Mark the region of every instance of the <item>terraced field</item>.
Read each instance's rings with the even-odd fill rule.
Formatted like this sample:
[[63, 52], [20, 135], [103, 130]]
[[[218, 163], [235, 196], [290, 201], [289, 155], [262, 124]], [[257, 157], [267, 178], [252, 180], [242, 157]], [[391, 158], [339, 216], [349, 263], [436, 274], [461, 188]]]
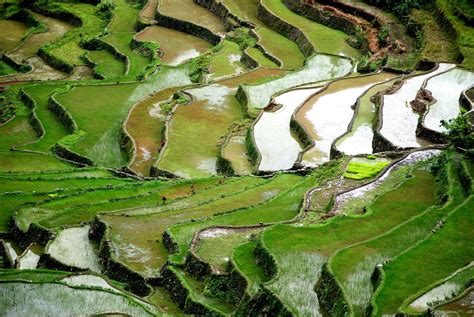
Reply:
[[471, 316], [474, 274], [473, 131], [474, 82], [473, 15], [469, 1], [462, 0], [401, 1], [201, 0], [78, 0], [0, 1], [0, 40], [0, 316], [49, 316], [110, 315], [145, 316], [195, 315], [224, 316], [389, 316], [400, 315]]

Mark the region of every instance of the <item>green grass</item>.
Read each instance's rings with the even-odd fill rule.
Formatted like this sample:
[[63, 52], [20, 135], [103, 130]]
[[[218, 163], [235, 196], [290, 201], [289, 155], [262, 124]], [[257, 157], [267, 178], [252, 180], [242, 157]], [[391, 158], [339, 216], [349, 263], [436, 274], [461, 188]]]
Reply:
[[[301, 227], [285, 225], [276, 225], [265, 231], [262, 236], [263, 242], [277, 260], [277, 265], [284, 261], [287, 254], [294, 254], [294, 258], [304, 255], [310, 258], [314, 257], [322, 265], [320, 258], [329, 257], [338, 250], [349, 245], [365, 240], [384, 233], [414, 216], [419, 214], [435, 202], [435, 188], [433, 176], [426, 172], [416, 172], [413, 177], [408, 179], [394, 190], [378, 198], [368, 209], [368, 213], [363, 216], [357, 216], [337, 217], [324, 223], [311, 226]], [[306, 311], [314, 308], [314, 298], [306, 292], [299, 297], [287, 297], [283, 298], [295, 311]], [[285, 290], [289, 286], [280, 284], [281, 293], [277, 288], [272, 289], [279, 295], [288, 295]], [[296, 271], [287, 273], [304, 279], [304, 275], [299, 275], [296, 267]], [[292, 270], [294, 266], [286, 265], [286, 271]], [[308, 281], [300, 280], [300, 285], [307, 285]], [[313, 286], [316, 280], [312, 280]]]
[[224, 0], [223, 2], [230, 10], [230, 11], [241, 19], [254, 23], [257, 27], [254, 31], [259, 35], [260, 39], [259, 43], [273, 56], [277, 58], [283, 62], [282, 68], [295, 69], [302, 67], [305, 59], [304, 55], [301, 52], [296, 44], [282, 35], [270, 29], [257, 18], [257, 9], [259, 1], [253, 0]]
[[185, 70], [177, 69], [163, 68], [161, 72], [146, 82], [138, 83], [113, 85], [77, 86], [65, 94], [59, 95], [56, 98], [72, 115], [76, 121], [80, 130], [85, 132], [84, 137], [75, 145], [70, 148], [75, 151], [88, 157], [97, 163], [109, 167], [119, 167], [127, 164], [127, 157], [120, 147], [119, 138], [123, 120], [125, 119], [130, 108], [148, 95], [169, 87], [180, 86], [189, 83]]
[[49, 171], [68, 170], [72, 168], [72, 166], [59, 160], [55, 157], [51, 155], [45, 155], [36, 153], [14, 152], [0, 151], [0, 172], [28, 172]]
[[238, 246], [233, 250], [232, 257], [232, 261], [247, 280], [249, 284], [247, 289], [250, 294], [255, 295], [258, 291], [260, 287], [260, 284], [267, 282], [269, 278], [263, 270], [255, 261], [254, 255], [254, 251], [256, 246], [254, 242], [248, 242]]
[[48, 108], [48, 100], [50, 95], [55, 92], [56, 89], [64, 89], [64, 86], [37, 84], [25, 88], [25, 92], [36, 102], [36, 109], [34, 110], [45, 131], [45, 135], [35, 143], [26, 146], [27, 149], [47, 153], [53, 145], [68, 134], [67, 129]]
[[203, 237], [199, 242], [195, 250], [196, 254], [203, 260], [222, 272], [226, 272], [227, 264], [234, 248], [243, 243], [248, 242], [252, 234], [258, 233], [258, 230], [248, 230], [250, 231], [237, 232], [219, 235], [212, 237]]
[[261, 67], [272, 68], [278, 68], [278, 65], [276, 64], [272, 61], [267, 58], [261, 51], [256, 48], [252, 47], [251, 47], [246, 50], [250, 57], [251, 56]]
[[103, 51], [92, 51], [88, 53], [88, 57], [94, 62], [98, 64], [96, 68], [97, 72], [104, 75], [107, 78], [115, 78], [119, 77], [124, 74], [125, 70], [125, 64], [117, 59], [110, 53], [102, 50]]
[[36, 138], [36, 133], [32, 128], [27, 117], [25, 116], [18, 116], [12, 120], [4, 125], [0, 126], [0, 135], [2, 136], [0, 139], [0, 150], [7, 151], [11, 148], [15, 146], [34, 141]]
[[349, 56], [349, 57], [356, 58], [360, 57], [360, 52], [356, 49], [353, 48], [345, 41], [350, 37], [341, 31], [335, 30], [307, 19], [293, 12], [286, 7], [281, 0], [262, 0], [262, 4], [273, 13], [285, 21], [293, 25], [303, 31], [311, 43], [318, 52]]
[[60, 11], [67, 11], [79, 17], [82, 22], [82, 26], [74, 29], [66, 33], [65, 36], [57, 41], [50, 44], [46, 44], [43, 48], [48, 51], [57, 58], [73, 65], [82, 65], [83, 63], [79, 56], [84, 54], [85, 50], [79, 46], [82, 37], [91, 38], [99, 35], [105, 26], [105, 21], [96, 14], [96, 9], [93, 5], [82, 3], [68, 3], [67, 5], [59, 3], [55, 3]]
[[452, 166], [449, 169], [450, 195], [451, 199], [445, 206], [441, 207], [437, 206], [428, 209], [419, 215], [411, 219], [378, 238], [350, 247], [339, 252], [331, 259], [330, 266], [339, 281], [343, 285], [347, 298], [355, 310], [356, 315], [361, 316], [372, 295], [372, 289], [370, 278], [376, 264], [381, 263], [393, 258], [427, 237], [435, 226], [437, 222], [447, 216], [463, 203], [465, 198], [459, 183], [455, 175], [456, 172]]
[[453, 5], [451, 0], [436, 0], [436, 6], [453, 26], [457, 33], [456, 42], [460, 50], [464, 57], [462, 64], [467, 68], [474, 71], [474, 29], [464, 24], [463, 21], [456, 17], [453, 11]]
[[359, 180], [362, 179], [371, 178], [375, 176], [385, 168], [390, 162], [377, 162], [371, 163], [355, 162], [350, 162], [347, 167], [346, 171], [343, 175], [347, 178]]

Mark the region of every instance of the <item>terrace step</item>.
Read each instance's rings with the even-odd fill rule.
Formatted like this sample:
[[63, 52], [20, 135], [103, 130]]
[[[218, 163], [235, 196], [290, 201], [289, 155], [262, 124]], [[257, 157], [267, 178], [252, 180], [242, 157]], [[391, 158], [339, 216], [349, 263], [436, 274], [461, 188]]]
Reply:
[[400, 255], [430, 236], [433, 230], [443, 223], [445, 218], [456, 210], [465, 200], [460, 182], [455, 166], [451, 165], [447, 169], [447, 186], [450, 199], [444, 206], [432, 206], [422, 213], [394, 228], [385, 234], [362, 243], [340, 250], [329, 260], [329, 266], [337, 279], [343, 287], [348, 302], [357, 315], [363, 314], [369, 299], [372, 294], [370, 276], [376, 264], [384, 263]]

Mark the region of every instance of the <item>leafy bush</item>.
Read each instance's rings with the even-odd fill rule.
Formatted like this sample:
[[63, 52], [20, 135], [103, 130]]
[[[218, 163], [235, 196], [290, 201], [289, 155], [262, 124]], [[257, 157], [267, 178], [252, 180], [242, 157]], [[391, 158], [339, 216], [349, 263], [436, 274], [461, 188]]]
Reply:
[[449, 143], [454, 146], [469, 150], [472, 150], [474, 147], [474, 131], [473, 127], [466, 116], [461, 114], [456, 117], [457, 118], [452, 119], [447, 122], [443, 120], [441, 125], [448, 130], [447, 137]]

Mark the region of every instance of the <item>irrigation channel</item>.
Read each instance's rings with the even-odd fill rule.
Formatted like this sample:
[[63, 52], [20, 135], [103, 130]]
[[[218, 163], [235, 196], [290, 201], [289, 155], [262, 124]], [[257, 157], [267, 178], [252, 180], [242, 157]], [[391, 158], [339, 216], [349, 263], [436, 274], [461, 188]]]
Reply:
[[468, 1], [438, 0], [412, 9], [412, 15], [399, 16], [401, 7], [381, 6], [379, 1], [208, 0], [2, 1], [0, 7], [0, 48], [0, 316], [93, 315], [166, 316], [170, 315], [255, 316], [393, 316], [398, 315], [471, 316], [474, 310], [473, 202], [472, 119], [474, 100], [474, 80], [472, 10], [465, 9]]

